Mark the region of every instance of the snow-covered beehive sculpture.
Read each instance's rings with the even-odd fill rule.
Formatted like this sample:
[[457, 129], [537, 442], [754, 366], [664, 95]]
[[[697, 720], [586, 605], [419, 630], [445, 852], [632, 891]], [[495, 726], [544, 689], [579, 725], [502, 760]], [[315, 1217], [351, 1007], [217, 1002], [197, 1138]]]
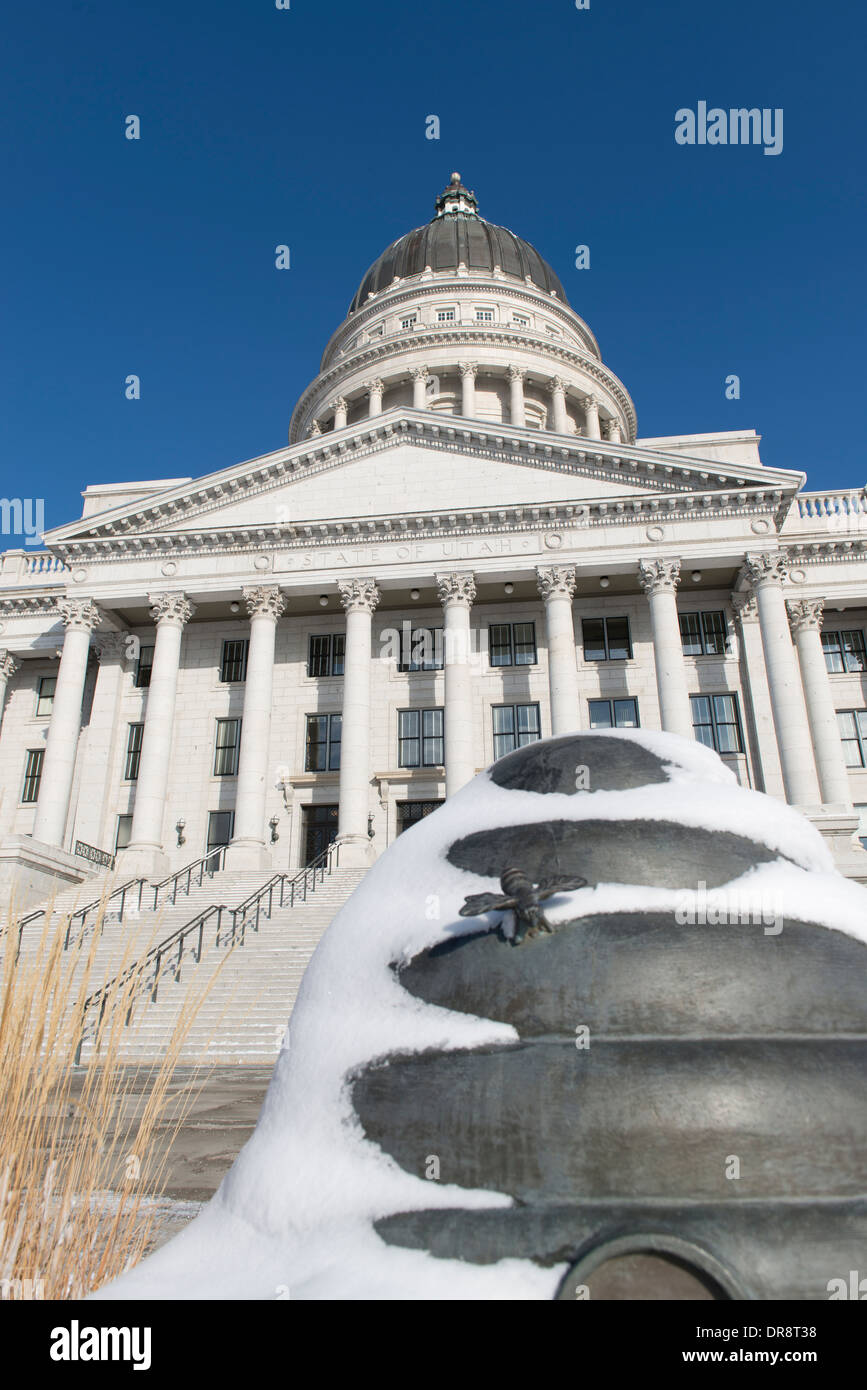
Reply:
[[[821, 1299], [863, 1259], [867, 1221], [863, 1164], [867, 1135], [863, 1086], [867, 1041], [867, 893], [836, 873], [822, 839], [805, 818], [770, 798], [741, 788], [713, 752], [673, 735], [606, 731], [545, 740], [503, 758], [388, 849], [328, 929], [309, 967], [256, 1131], [208, 1207], [178, 1238], [104, 1292], [111, 1298], [531, 1298], [677, 1295], [684, 1269], [697, 1281], [682, 1296]], [[459, 916], [467, 895], [493, 890], [509, 866], [538, 881], [559, 874], [585, 877], [589, 885], [544, 904], [555, 930], [511, 945], [509, 920]]]

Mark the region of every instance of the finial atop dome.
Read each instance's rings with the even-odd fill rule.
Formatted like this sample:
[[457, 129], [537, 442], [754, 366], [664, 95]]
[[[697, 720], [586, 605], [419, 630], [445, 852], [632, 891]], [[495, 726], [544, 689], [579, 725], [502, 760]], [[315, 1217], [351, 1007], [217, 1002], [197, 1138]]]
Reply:
[[437, 197], [435, 205], [437, 218], [448, 214], [462, 213], [472, 215], [478, 215], [478, 203], [474, 193], [463, 186], [459, 172], [453, 172], [448, 187]]

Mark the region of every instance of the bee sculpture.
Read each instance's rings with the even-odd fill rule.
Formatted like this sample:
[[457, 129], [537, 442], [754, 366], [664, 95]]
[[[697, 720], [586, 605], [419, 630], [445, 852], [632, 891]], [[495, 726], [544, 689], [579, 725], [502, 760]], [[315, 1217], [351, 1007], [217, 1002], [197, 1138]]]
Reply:
[[554, 929], [547, 919], [541, 906], [542, 901], [556, 894], [577, 890], [587, 885], [586, 878], [567, 875], [551, 875], [536, 885], [522, 870], [512, 867], [504, 870], [499, 881], [504, 894], [500, 895], [489, 892], [466, 896], [465, 903], [458, 914], [465, 917], [482, 915], [488, 912], [512, 910], [515, 915], [515, 931], [511, 939], [512, 945], [519, 945], [526, 936], [534, 937], [540, 931], [551, 933]]

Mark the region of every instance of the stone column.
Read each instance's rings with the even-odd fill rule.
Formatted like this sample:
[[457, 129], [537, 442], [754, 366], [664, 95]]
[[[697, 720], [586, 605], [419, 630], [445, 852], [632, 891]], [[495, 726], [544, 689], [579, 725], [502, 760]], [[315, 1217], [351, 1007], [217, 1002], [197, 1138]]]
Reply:
[[243, 589], [243, 594], [250, 617], [250, 634], [244, 695], [233, 837], [226, 854], [226, 867], [234, 869], [267, 869], [271, 863], [271, 854], [266, 844], [265, 831], [266, 796], [268, 780], [273, 679], [277, 622], [284, 609], [285, 602], [278, 586], [257, 586]]
[[525, 426], [525, 408], [523, 387], [525, 375], [525, 369], [511, 364], [507, 369], [507, 374], [510, 385], [510, 422], [516, 426]]
[[555, 433], [564, 434], [568, 432], [568, 422], [565, 397], [565, 381], [559, 377], [554, 377], [550, 383], [550, 388], [552, 396], [552, 428]]
[[99, 632], [92, 638], [91, 649], [99, 663], [87, 726], [80, 741], [80, 754], [74, 782], [72, 799], [75, 809], [73, 825], [74, 837], [110, 853], [114, 851], [117, 812], [125, 809], [124, 805], [118, 806], [115, 799], [118, 775], [123, 776], [128, 728], [127, 720], [122, 720], [123, 681], [128, 635], [120, 632]]
[[588, 439], [600, 439], [600, 429], [597, 397], [591, 393], [583, 399], [583, 405], [585, 412], [585, 434]]
[[475, 398], [475, 383], [478, 368], [476, 364], [464, 362], [459, 364], [462, 381], [462, 405], [461, 412], [464, 417], [475, 418], [476, 411]]
[[370, 804], [371, 637], [372, 614], [379, 602], [380, 595], [374, 578], [337, 581], [341, 601], [346, 613], [346, 626], [341, 751], [339, 781], [338, 840], [341, 846], [340, 867], [364, 867], [372, 862], [373, 852], [367, 829]]
[[0, 649], [0, 719], [1, 721], [5, 703], [8, 681], [17, 670], [19, 664], [13, 656], [5, 649]]
[[366, 384], [369, 395], [369, 417], [374, 417], [382, 414], [382, 405], [384, 389], [384, 382], [380, 379], [376, 379]]
[[424, 409], [426, 404], [426, 389], [429, 372], [427, 365], [421, 365], [412, 369], [413, 393], [413, 408], [419, 410]]
[[851, 793], [831, 688], [820, 635], [825, 600], [819, 598], [788, 601], [787, 607], [791, 629], [796, 642], [806, 705], [823, 804], [851, 807]]
[[63, 848], [81, 721], [83, 696], [92, 631], [103, 618], [96, 605], [88, 599], [61, 599], [58, 605], [66, 630], [58, 674], [42, 769], [40, 788], [33, 830], [33, 840]]
[[473, 749], [473, 713], [470, 656], [470, 609], [476, 593], [473, 573], [449, 573], [435, 576], [439, 594], [444, 611], [444, 669], [445, 681], [444, 746], [446, 793], [447, 798], [465, 785], [475, 774], [475, 759]]
[[620, 423], [615, 417], [611, 417], [606, 423], [606, 437], [611, 442], [621, 442], [621, 434]]
[[639, 581], [650, 603], [654, 657], [662, 730], [693, 739], [694, 734], [676, 602], [676, 591], [680, 570], [680, 559], [639, 560]]
[[769, 552], [747, 553], [744, 570], [755, 591], [775, 728], [787, 801], [800, 806], [816, 806], [821, 802], [801, 681], [791, 637], [782, 585], [787, 572], [783, 555]]
[[345, 428], [347, 424], [348, 406], [347, 400], [341, 396], [338, 396], [333, 403], [334, 417], [334, 429], [339, 430]]
[[572, 605], [576, 584], [575, 569], [569, 565], [536, 569], [539, 592], [545, 603], [548, 650], [548, 673], [552, 734], [556, 735], [571, 732], [581, 727], [578, 679]]
[[183, 593], [163, 593], [150, 596], [151, 615], [157, 625], [152, 673], [147, 695], [141, 757], [135, 797], [130, 843], [120, 857], [123, 870], [148, 876], [168, 871], [168, 863], [163, 844], [163, 826], [166, 810], [167, 790], [183, 629], [196, 609]]

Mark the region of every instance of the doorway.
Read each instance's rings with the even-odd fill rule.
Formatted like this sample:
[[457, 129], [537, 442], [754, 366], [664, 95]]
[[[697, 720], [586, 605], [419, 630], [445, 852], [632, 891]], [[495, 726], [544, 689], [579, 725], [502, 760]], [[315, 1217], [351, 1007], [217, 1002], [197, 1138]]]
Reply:
[[338, 824], [338, 805], [303, 805], [303, 843], [304, 865], [308, 865], [328, 848], [337, 836]]

